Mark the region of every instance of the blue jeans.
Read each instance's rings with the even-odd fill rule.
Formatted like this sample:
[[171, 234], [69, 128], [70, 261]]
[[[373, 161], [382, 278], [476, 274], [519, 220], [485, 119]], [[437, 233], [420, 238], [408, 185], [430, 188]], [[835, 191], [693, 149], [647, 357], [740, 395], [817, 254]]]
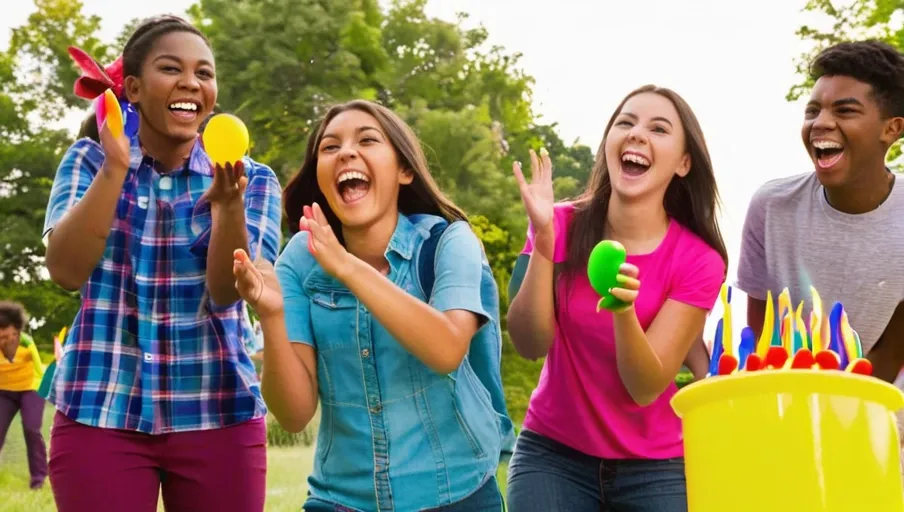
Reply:
[[507, 505], [512, 512], [539, 512], [558, 511], [581, 512], [687, 512], [686, 487], [683, 458], [661, 460], [618, 460], [602, 459], [585, 454], [534, 432], [525, 430], [519, 435], [509, 467]]
[[[503, 499], [495, 476], [493, 476], [480, 488], [464, 500], [434, 509], [424, 509], [428, 512], [504, 512]], [[304, 505], [304, 512], [358, 512], [353, 509], [339, 505], [329, 505], [319, 501], [314, 502], [310, 501]]]

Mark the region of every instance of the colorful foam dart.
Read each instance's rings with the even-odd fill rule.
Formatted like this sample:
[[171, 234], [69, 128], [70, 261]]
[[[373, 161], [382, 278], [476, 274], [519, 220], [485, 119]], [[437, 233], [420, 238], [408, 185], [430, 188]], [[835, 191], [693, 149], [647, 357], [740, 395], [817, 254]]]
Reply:
[[846, 369], [847, 372], [870, 376], [872, 375], [872, 365], [870, 361], [863, 358], [859, 358], [851, 361], [848, 365]]
[[765, 360], [768, 351], [771, 344], [771, 340], [774, 324], [775, 323], [773, 301], [771, 291], [767, 290], [765, 314], [763, 327], [757, 345], [757, 354], [761, 360]]
[[807, 348], [803, 348], [796, 352], [790, 366], [793, 369], [812, 369], [815, 363], [815, 359], [811, 351]]
[[719, 359], [718, 368], [718, 375], [728, 375], [732, 373], [737, 369], [738, 365], [738, 360], [732, 355], [723, 353]]
[[828, 370], [837, 370], [841, 368], [841, 361], [837, 353], [831, 350], [823, 350], [815, 355], [815, 362], [821, 369]]
[[723, 319], [722, 342], [724, 346], [724, 354], [733, 355], [733, 346], [732, 342], [733, 338], [732, 331], [731, 296], [731, 287], [724, 283], [720, 291], [720, 296], [723, 307]]
[[784, 288], [780, 294], [778, 300], [778, 324], [779, 344], [785, 347], [788, 354], [793, 354], [793, 311], [791, 307], [790, 293], [788, 288]]
[[795, 331], [795, 349], [794, 347], [795, 352], [803, 348], [809, 349], [808, 329], [806, 323], [803, 319], [803, 310], [804, 302], [801, 300], [794, 315]]
[[849, 361], [852, 361], [859, 358], [862, 358], [862, 348], [858, 347], [859, 341], [855, 335], [853, 330], [850, 325], [847, 313], [843, 311], [841, 316], [839, 329], [842, 342]]
[[764, 367], [767, 369], [779, 369], [783, 368], [789, 357], [787, 352], [784, 347], [779, 345], [780, 346], [771, 346], [764, 361]]
[[749, 356], [754, 353], [756, 341], [753, 330], [749, 327], [744, 327], [741, 332], [741, 341], [738, 350], [739, 370], [744, 370]]
[[827, 342], [824, 335], [824, 317], [821, 298], [815, 288], [811, 286], [810, 288], [813, 304], [810, 319], [810, 333], [812, 348], [812, 352], [815, 354], [819, 353], [824, 349]]
[[841, 322], [844, 311], [843, 305], [839, 302], [835, 302], [830, 312], [829, 319], [829, 349], [836, 353], [839, 358], [839, 369], [846, 368], [849, 361], [847, 351], [842, 338]]
[[717, 322], [711, 357], [708, 373], [711, 376], [719, 374], [719, 362], [722, 355], [724, 347], [721, 341], [722, 327], [723, 323], [721, 318]]
[[755, 353], [751, 353], [747, 358], [746, 363], [744, 367], [744, 371], [752, 372], [757, 371], [763, 368], [763, 360]]

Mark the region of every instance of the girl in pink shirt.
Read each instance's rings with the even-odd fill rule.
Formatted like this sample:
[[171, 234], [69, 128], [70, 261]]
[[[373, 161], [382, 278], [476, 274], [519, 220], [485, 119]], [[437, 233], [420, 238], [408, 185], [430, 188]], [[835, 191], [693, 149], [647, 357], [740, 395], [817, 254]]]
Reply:
[[[675, 512], [687, 510], [681, 424], [668, 403], [677, 390], [674, 380], [694, 341], [699, 337], [725, 277], [727, 257], [715, 215], [718, 193], [709, 155], [699, 123], [685, 100], [670, 90], [647, 85], [630, 93], [609, 120], [587, 190], [574, 202], [554, 204], [550, 157], [531, 153], [532, 181], [526, 182], [517, 163], [514, 170], [531, 224], [526, 245], [514, 272], [527, 268], [508, 312], [508, 326], [514, 346], [524, 358], [547, 357], [537, 387], [534, 391], [509, 470], [508, 503], [515, 512], [548, 511]], [[590, 287], [585, 264], [593, 247], [604, 238], [623, 243], [628, 255], [612, 294], [628, 304], [618, 311], [596, 310], [599, 295]]]

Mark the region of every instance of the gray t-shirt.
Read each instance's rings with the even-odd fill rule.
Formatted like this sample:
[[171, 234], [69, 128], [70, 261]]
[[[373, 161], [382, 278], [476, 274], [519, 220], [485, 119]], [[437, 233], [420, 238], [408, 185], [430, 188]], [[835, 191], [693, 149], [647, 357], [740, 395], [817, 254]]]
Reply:
[[813, 172], [767, 182], [753, 195], [744, 224], [737, 286], [752, 298], [765, 300], [767, 289], [771, 290], [774, 302], [784, 287], [789, 289], [793, 309], [804, 299], [804, 318], [808, 321], [812, 303], [809, 287], [814, 286], [822, 299], [823, 309], [827, 314], [837, 300], [844, 305], [852, 328], [858, 332], [865, 354], [875, 345], [887, 326], [898, 304], [904, 300], [904, 176], [898, 176], [890, 196], [875, 210], [864, 214], [852, 215], [834, 210], [825, 199], [824, 190]]

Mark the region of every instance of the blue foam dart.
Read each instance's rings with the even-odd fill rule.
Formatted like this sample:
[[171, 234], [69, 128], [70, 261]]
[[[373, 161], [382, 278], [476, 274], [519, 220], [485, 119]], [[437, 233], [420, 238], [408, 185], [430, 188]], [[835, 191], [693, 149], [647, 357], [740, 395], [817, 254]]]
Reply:
[[756, 340], [754, 332], [749, 326], [742, 328], [741, 335], [741, 339], [738, 351], [739, 363], [739, 370], [744, 370], [748, 358], [750, 354], [754, 353], [756, 346]]
[[710, 363], [708, 373], [709, 376], [713, 376], [718, 375], [718, 366], [721, 356], [724, 352], [724, 349], [722, 340], [723, 320], [719, 318], [716, 328], [715, 335]]
[[829, 326], [830, 338], [829, 349], [833, 351], [839, 356], [841, 369], [845, 369], [848, 365], [849, 359], [846, 348], [843, 342], [841, 330], [841, 319], [843, 312], [843, 305], [839, 302], [835, 302], [831, 310], [829, 318]]

